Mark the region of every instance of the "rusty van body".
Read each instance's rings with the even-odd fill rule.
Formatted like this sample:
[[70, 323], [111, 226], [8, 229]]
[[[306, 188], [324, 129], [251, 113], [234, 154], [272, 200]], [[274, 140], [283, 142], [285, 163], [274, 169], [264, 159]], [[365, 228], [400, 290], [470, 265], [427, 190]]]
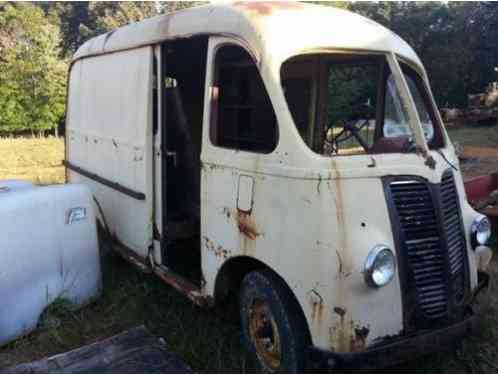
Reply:
[[113, 240], [115, 248], [128, 259], [155, 274], [201, 306], [239, 305], [243, 333], [249, 350], [264, 370], [295, 372], [314, 365], [336, 368], [359, 368], [380, 366], [431, 350], [466, 334], [475, 322], [474, 297], [486, 284], [488, 221], [467, 204], [457, 158], [437, 110], [424, 67], [414, 51], [395, 34], [366, 18], [334, 8], [283, 2], [250, 2], [198, 7], [134, 23], [88, 41], [76, 53], [71, 65], [66, 126], [66, 163], [69, 182], [88, 184], [97, 200], [102, 232]]

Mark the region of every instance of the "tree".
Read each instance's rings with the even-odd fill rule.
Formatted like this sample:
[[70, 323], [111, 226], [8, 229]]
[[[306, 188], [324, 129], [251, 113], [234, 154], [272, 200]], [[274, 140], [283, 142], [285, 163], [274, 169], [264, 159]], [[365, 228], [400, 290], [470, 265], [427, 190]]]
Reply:
[[59, 26], [62, 36], [61, 46], [62, 55], [68, 57], [72, 55], [84, 42], [96, 36], [133, 22], [137, 22], [160, 14], [167, 13], [207, 3], [203, 1], [143, 2], [91, 2], [76, 1], [72, 2], [41, 2], [36, 4], [43, 9], [50, 22]]
[[[432, 84], [436, 99], [440, 105], [465, 106], [467, 99], [467, 93], [473, 90], [479, 90], [476, 76], [480, 59], [476, 53], [482, 39], [473, 26], [477, 21], [476, 10], [483, 7], [483, 3], [459, 2], [380, 2], [376, 3], [358, 2], [351, 5], [351, 10], [357, 12], [378, 22], [393, 31], [410, 44], [418, 54], [425, 66]], [[485, 80], [489, 81], [493, 78], [488, 73]], [[483, 69], [489, 71], [489, 68]]]
[[0, 17], [0, 132], [15, 132], [31, 130], [41, 135], [47, 130], [56, 128], [62, 118], [64, 111], [67, 63], [59, 58], [59, 48], [60, 40], [58, 28], [47, 20], [40, 8], [28, 3], [12, 4], [4, 4]]

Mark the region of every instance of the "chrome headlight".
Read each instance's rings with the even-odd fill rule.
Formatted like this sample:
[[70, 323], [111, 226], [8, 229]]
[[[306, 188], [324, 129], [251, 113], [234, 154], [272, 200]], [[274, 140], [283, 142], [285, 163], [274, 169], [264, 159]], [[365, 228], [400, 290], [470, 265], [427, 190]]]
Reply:
[[474, 220], [471, 226], [471, 234], [472, 246], [475, 250], [475, 248], [480, 245], [485, 245], [489, 239], [491, 235], [491, 225], [489, 219], [483, 215], [478, 215]]
[[364, 276], [367, 284], [372, 287], [381, 287], [386, 285], [393, 279], [396, 268], [396, 263], [394, 254], [386, 245], [376, 245], [369, 253], [365, 262], [364, 269]]

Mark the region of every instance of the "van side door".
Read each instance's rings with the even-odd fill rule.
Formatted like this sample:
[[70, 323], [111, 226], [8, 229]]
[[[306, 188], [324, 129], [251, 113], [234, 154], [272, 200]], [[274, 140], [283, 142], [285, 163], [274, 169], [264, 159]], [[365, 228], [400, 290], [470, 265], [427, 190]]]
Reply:
[[[208, 291], [213, 284], [216, 271], [227, 258], [243, 255], [257, 258], [257, 247], [262, 245], [260, 234], [262, 230], [254, 220], [258, 207], [255, 203], [255, 194], [262, 191], [264, 176], [259, 172], [261, 167], [271, 159], [278, 142], [278, 128], [274, 110], [257, 65], [253, 57], [243, 45], [228, 38], [212, 37], [209, 42], [206, 84], [206, 96], [205, 103], [201, 182], [201, 192], [202, 206], [201, 223], [202, 233], [201, 237], [202, 265]], [[264, 203], [259, 206], [260, 213]]]

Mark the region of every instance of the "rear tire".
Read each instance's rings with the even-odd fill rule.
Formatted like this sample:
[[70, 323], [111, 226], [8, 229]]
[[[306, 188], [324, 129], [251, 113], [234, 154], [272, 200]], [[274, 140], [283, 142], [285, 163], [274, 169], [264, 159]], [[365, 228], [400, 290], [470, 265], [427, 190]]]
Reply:
[[242, 282], [240, 298], [240, 305], [241, 325], [244, 342], [251, 358], [259, 371], [270, 373], [301, 373], [305, 371], [305, 352], [310, 341], [303, 314], [287, 285], [277, 276], [269, 270], [262, 270], [252, 272], [245, 276]]

